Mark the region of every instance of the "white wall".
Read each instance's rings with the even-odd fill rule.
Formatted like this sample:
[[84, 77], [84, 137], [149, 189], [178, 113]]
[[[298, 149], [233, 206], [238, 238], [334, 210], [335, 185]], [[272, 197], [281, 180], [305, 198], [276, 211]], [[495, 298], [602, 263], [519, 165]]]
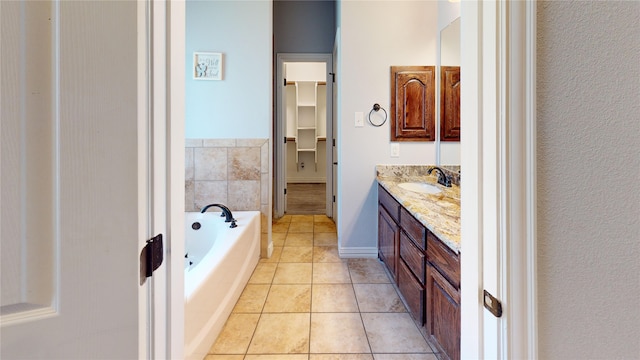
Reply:
[[640, 121], [640, 2], [542, 2], [538, 4], [537, 39], [538, 226], [538, 253], [539, 358], [544, 359], [640, 359], [640, 191]]
[[[213, 139], [236, 138], [268, 138], [270, 133], [272, 110], [272, 1], [199, 1], [189, 0], [186, 4], [186, 85], [186, 103], [185, 134], [186, 138], [209, 138]], [[223, 81], [194, 80], [192, 76], [193, 51], [223, 52]]]
[[365, 120], [365, 127], [354, 128], [354, 112], [362, 112], [367, 115], [375, 102], [390, 111], [390, 65], [436, 65], [436, 44], [437, 2], [423, 1], [340, 1], [337, 8], [340, 31], [339, 68], [337, 72], [339, 88], [339, 121], [338, 128], [339, 156], [338, 161], [340, 169], [338, 184], [339, 208], [338, 236], [341, 249], [377, 248], [377, 190], [375, 164], [435, 164], [435, 142], [400, 142], [400, 158], [390, 158], [390, 133], [389, 120], [381, 127], [373, 127]]

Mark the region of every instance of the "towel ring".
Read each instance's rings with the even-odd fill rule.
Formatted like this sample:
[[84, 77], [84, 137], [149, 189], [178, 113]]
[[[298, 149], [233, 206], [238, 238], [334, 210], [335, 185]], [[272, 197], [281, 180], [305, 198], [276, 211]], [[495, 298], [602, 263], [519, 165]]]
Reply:
[[[388, 116], [386, 110], [383, 108], [377, 103], [375, 103], [372, 108], [368, 115], [368, 119], [369, 123], [373, 126], [378, 127], [382, 126], [386, 121]], [[371, 115], [374, 111], [377, 112], [381, 109], [384, 113], [384, 120], [380, 123], [376, 123], [372, 122], [371, 117]]]

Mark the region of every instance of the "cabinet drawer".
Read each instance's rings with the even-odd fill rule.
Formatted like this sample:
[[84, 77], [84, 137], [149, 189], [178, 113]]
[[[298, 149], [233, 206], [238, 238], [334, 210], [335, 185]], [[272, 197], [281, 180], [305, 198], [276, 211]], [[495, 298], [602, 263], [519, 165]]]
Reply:
[[413, 243], [406, 235], [403, 231], [400, 234], [400, 256], [405, 262], [409, 269], [416, 277], [421, 284], [425, 285], [425, 257], [424, 252], [419, 249]]
[[460, 289], [460, 263], [459, 256], [442, 243], [436, 236], [429, 232], [427, 239], [427, 261], [432, 264], [456, 289]]
[[378, 199], [379, 203], [383, 205], [391, 217], [397, 224], [399, 221], [399, 213], [400, 205], [380, 184], [378, 187]]
[[414, 242], [423, 252], [426, 248], [426, 237], [427, 229], [417, 220], [402, 206], [400, 209], [400, 226]]
[[397, 283], [399, 290], [408, 306], [410, 312], [416, 321], [418, 321], [420, 325], [424, 325], [425, 318], [424, 315], [424, 288], [413, 276], [410, 271], [401, 259], [399, 262], [398, 279]]

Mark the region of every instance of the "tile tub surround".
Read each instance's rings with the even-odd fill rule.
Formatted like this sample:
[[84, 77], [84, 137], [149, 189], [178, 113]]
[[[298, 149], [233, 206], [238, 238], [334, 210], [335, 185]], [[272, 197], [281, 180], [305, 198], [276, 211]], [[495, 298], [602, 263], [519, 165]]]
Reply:
[[269, 190], [269, 139], [185, 139], [185, 211], [199, 211], [203, 206], [213, 203], [223, 203], [233, 211], [261, 211], [262, 246], [261, 253], [265, 257], [268, 238], [268, 221], [270, 221]]
[[[434, 165], [376, 165], [378, 183], [383, 187], [404, 207], [419, 221], [434, 234], [445, 244], [455, 252], [460, 254], [460, 186], [455, 184], [448, 188], [437, 183], [437, 171], [428, 176], [426, 171]], [[397, 185], [404, 182], [424, 182], [435, 185], [443, 191], [438, 194], [422, 194], [403, 189]]]

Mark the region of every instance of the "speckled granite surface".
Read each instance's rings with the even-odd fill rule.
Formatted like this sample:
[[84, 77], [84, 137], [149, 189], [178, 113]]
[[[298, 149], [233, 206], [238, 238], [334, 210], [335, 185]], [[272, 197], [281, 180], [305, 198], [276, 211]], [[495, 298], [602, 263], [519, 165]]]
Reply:
[[[445, 244], [456, 253], [460, 253], [460, 186], [455, 184], [449, 188], [437, 184], [437, 171], [428, 176], [426, 171], [434, 165], [376, 165], [378, 183], [382, 186], [404, 207], [419, 221]], [[424, 194], [406, 190], [397, 185], [404, 182], [423, 182], [434, 185], [442, 190], [437, 194]]]

